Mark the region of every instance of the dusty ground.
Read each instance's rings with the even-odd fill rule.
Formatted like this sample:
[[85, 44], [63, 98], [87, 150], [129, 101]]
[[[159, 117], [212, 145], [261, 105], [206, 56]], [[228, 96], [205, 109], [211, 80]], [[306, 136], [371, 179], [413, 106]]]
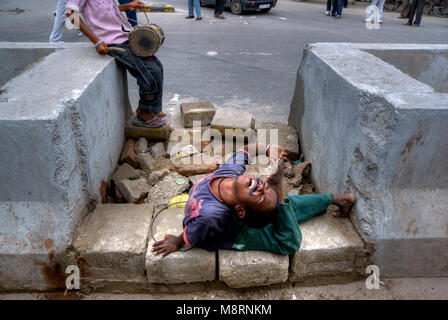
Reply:
[[69, 294], [64, 297], [63, 293], [48, 294], [38, 293], [32, 293], [20, 294], [16, 293], [6, 294], [0, 294], [0, 300], [33, 300], [56, 299], [109, 300], [175, 300], [179, 299], [194, 300], [212, 300], [216, 299], [245, 300], [273, 299], [276, 300], [344, 300], [348, 299], [357, 300], [373, 300], [429, 299], [444, 300], [448, 299], [448, 278], [398, 278], [394, 279], [383, 279], [384, 285], [379, 290], [372, 289], [370, 290], [366, 289], [365, 282], [360, 281], [347, 284], [318, 286], [312, 287], [292, 287], [280, 289], [267, 288], [263, 288], [248, 290], [241, 292], [231, 289], [210, 290], [185, 294], [125, 294], [103, 293], [93, 293], [88, 295], [74, 294]]

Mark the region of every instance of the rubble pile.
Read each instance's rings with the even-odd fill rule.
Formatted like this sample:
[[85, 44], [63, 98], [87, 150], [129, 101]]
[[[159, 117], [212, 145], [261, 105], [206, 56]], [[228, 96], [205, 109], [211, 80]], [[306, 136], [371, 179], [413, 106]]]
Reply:
[[[251, 114], [237, 110], [220, 109], [217, 113], [212, 103], [206, 102], [180, 104], [180, 119], [172, 119], [177, 116], [170, 113], [168, 122], [170, 132], [176, 131], [176, 136], [183, 135], [191, 138], [180, 141], [167, 135], [162, 139], [160, 133], [156, 132], [152, 138], [150, 129], [129, 127], [130, 120], [126, 132], [127, 138], [118, 164], [110, 179], [102, 184], [101, 193], [103, 203], [131, 203], [138, 204], [151, 203], [156, 208], [167, 205], [171, 198], [189, 192], [190, 188], [202, 177], [206, 174], [215, 171], [229, 157], [226, 153], [224, 140], [219, 154], [214, 154], [210, 141], [200, 141], [200, 146], [195, 147], [192, 143], [192, 135], [196, 132], [191, 127], [194, 121], [201, 121], [201, 132], [207, 128], [216, 129], [223, 133], [225, 129], [232, 129], [234, 133], [238, 129], [257, 131], [257, 124]], [[291, 161], [287, 162], [284, 172], [283, 187], [284, 195], [291, 194], [305, 194], [315, 192], [309, 178], [310, 163], [297, 161], [298, 153], [298, 137], [288, 125], [262, 122], [259, 127], [279, 130], [279, 139], [278, 144], [287, 146], [291, 151], [289, 155]], [[269, 171], [262, 161], [256, 161], [256, 164], [248, 166], [246, 174], [255, 177], [266, 177]], [[235, 117], [229, 117], [228, 112], [239, 116], [239, 121], [235, 122]], [[139, 130], [145, 132], [138, 136]], [[185, 140], [191, 143], [186, 145]], [[235, 151], [234, 145], [231, 151]]]

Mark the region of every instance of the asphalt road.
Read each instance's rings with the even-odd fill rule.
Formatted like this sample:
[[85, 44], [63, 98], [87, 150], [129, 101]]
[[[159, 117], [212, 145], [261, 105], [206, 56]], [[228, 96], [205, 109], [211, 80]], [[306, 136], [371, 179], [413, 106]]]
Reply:
[[[362, 22], [363, 13], [367, 3], [358, 2], [343, 11], [343, 16], [340, 21], [324, 16], [324, 3], [294, 2], [287, 0], [280, 0], [277, 6], [267, 14], [255, 13], [238, 16], [226, 12], [226, 20], [214, 19], [213, 8], [202, 8], [203, 21], [185, 20], [187, 5], [185, 0], [170, 0], [163, 3], [175, 5], [176, 13], [151, 13], [149, 19], [163, 27], [166, 37], [165, 42], [157, 55], [165, 67], [164, 108], [174, 108], [179, 101], [204, 100], [211, 101], [218, 107], [232, 107], [250, 110], [259, 119], [286, 121], [294, 89], [296, 73], [302, 57], [302, 52], [308, 43], [317, 42], [422, 43], [448, 43], [448, 20], [425, 15], [419, 28], [403, 26], [405, 21], [397, 18], [398, 12], [384, 13], [384, 23], [379, 30], [368, 30]], [[53, 12], [56, 4], [56, 0], [30, 0], [24, 1], [0, 0], [0, 41], [47, 41], [53, 22]], [[74, 31], [65, 30], [63, 41], [86, 41], [85, 37], [78, 37]], [[129, 79], [131, 101], [135, 107], [137, 100], [137, 88], [134, 78]], [[144, 16], [139, 14], [140, 21], [145, 22]]]

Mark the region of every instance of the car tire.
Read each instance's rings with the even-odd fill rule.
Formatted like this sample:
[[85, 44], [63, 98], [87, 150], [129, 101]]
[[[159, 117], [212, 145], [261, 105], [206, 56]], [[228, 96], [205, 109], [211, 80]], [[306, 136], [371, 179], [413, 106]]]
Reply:
[[270, 8], [264, 8], [266, 9], [261, 9], [259, 10], [263, 13], [266, 13], [270, 11], [272, 9]]
[[241, 15], [243, 12], [243, 8], [242, 4], [240, 0], [232, 0], [230, 4], [230, 9], [233, 14], [237, 15]]

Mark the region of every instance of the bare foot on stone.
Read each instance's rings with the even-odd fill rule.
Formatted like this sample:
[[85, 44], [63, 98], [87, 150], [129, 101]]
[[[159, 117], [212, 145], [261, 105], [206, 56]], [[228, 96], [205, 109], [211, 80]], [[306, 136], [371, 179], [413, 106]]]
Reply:
[[352, 207], [356, 201], [356, 199], [354, 195], [349, 193], [345, 194], [335, 194], [334, 197], [332, 204], [336, 205], [337, 206], [339, 210], [334, 211], [332, 212], [333, 216], [338, 217], [347, 217]]

